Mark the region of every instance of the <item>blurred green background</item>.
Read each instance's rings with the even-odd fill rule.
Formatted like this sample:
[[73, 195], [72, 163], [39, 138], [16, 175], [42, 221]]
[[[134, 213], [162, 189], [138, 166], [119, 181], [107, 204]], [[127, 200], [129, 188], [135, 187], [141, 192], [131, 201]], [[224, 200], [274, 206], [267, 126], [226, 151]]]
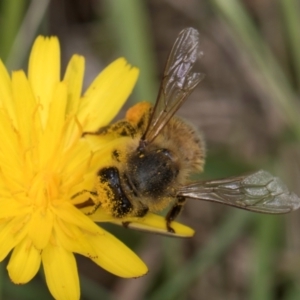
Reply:
[[[134, 93], [126, 107], [139, 100], [155, 100], [166, 57], [179, 31], [186, 27], [192, 26], [198, 29], [201, 35], [201, 49], [205, 54], [197, 63], [196, 69], [206, 74], [206, 78], [197, 88], [179, 114], [195, 125], [205, 135], [208, 151], [205, 171], [201, 178], [213, 178], [235, 175], [263, 168], [282, 178], [293, 191], [300, 194], [300, 155], [299, 151], [300, 129], [299, 91], [300, 93], [300, 4], [298, 0], [213, 0], [209, 1], [193, 0], [105, 0], [0, 0], [0, 56], [10, 70], [27, 67], [27, 58], [33, 41], [38, 34], [56, 35], [61, 39], [63, 70], [72, 54], [77, 53], [86, 56], [86, 68], [85, 87], [110, 62], [120, 56], [126, 57], [130, 63], [140, 68], [140, 78]], [[101, 269], [83, 257], [78, 257], [78, 267], [80, 274], [82, 299], [120, 299], [124, 300], [155, 299], [243, 299], [264, 300], [283, 299], [287, 300], [300, 299], [300, 216], [298, 212], [284, 216], [258, 215], [210, 203], [199, 202], [190, 200], [179, 220], [197, 230], [194, 238], [186, 240], [174, 239], [132, 231], [110, 225], [105, 226], [136, 251], [145, 261], [149, 267], [149, 274], [143, 278], [128, 280], [117, 278]], [[7, 277], [6, 261], [0, 265], [0, 299], [52, 299], [45, 285], [42, 270], [31, 283], [22, 286], [13, 285]]]

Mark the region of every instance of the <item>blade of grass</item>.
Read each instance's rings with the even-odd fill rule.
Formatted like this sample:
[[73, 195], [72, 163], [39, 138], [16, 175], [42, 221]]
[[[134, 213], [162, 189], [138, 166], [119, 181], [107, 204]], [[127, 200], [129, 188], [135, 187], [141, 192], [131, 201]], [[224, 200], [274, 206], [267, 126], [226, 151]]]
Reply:
[[188, 289], [190, 285], [202, 275], [211, 266], [218, 261], [222, 255], [226, 252], [235, 240], [243, 233], [245, 228], [255, 220], [255, 215], [250, 213], [238, 210], [234, 210], [226, 216], [225, 220], [218, 227], [204, 248], [199, 251], [187, 264], [171, 277], [148, 298], [150, 300], [158, 299], [171, 300], [176, 298], [179, 294]]
[[2, 14], [1, 12], [2, 19], [1, 17], [0, 35], [1, 45], [0, 52], [0, 56], [3, 61], [5, 61], [11, 49], [14, 40], [21, 23], [22, 18], [25, 10], [26, 1], [22, 0], [1, 0], [1, 8]]
[[300, 93], [300, 39], [299, 35], [300, 21], [300, 14], [299, 16], [300, 9], [300, 5], [298, 0], [280, 0], [279, 2], [280, 4], [284, 22], [284, 24], [286, 31], [286, 36], [287, 40], [291, 53], [291, 61], [293, 62], [293, 66], [295, 73], [298, 91]]
[[[184, 242], [184, 240], [178, 239], [164, 239], [162, 240], [163, 250], [163, 262], [164, 266], [163, 271], [164, 272], [163, 276], [166, 278], [173, 276], [174, 272], [181, 266], [183, 262], [182, 255], [183, 252], [182, 245]], [[172, 249], [171, 251], [169, 250]], [[172, 255], [169, 254], [171, 253]]]
[[93, 300], [93, 299], [97, 300], [98, 299], [115, 300], [116, 299], [110, 292], [100, 285], [81, 274], [80, 276], [81, 296], [85, 299]]
[[48, 291], [45, 283], [41, 283], [41, 281], [36, 278], [24, 285], [17, 285], [12, 283], [8, 276], [3, 276], [3, 280], [4, 292], [3, 291], [4, 296], [0, 299], [18, 299], [27, 300], [38, 299], [49, 300], [53, 299], [49, 291]]
[[3, 262], [0, 265], [0, 299], [4, 299], [4, 281], [5, 279], [3, 278], [7, 277], [7, 275], [5, 265]]
[[155, 77], [155, 60], [153, 54], [153, 48], [151, 36], [151, 31], [149, 27], [146, 5], [145, 2], [137, 0], [128, 0], [124, 1], [114, 0], [106, 1], [111, 23], [110, 25], [112, 30], [117, 36], [122, 55], [125, 55], [131, 64], [138, 66], [140, 70], [140, 76], [136, 88], [136, 98], [140, 101], [142, 99], [151, 101], [155, 100], [157, 88]]
[[291, 287], [290, 287], [287, 293], [283, 299], [286, 300], [298, 300], [299, 298], [300, 292], [300, 288], [298, 282], [297, 282]]
[[255, 239], [256, 243], [256, 254], [253, 260], [254, 266], [254, 271], [252, 275], [252, 282], [250, 292], [250, 299], [257, 300], [271, 300], [275, 298], [273, 286], [275, 275], [276, 257], [277, 251], [279, 244], [279, 240], [282, 235], [282, 231], [280, 230], [282, 227], [282, 218], [275, 216], [268, 216], [262, 215], [258, 217], [256, 237]]
[[27, 10], [17, 35], [12, 46], [10, 53], [6, 61], [7, 69], [14, 69], [19, 68], [24, 61], [35, 37], [39, 27], [43, 20], [49, 4], [51, 0], [32, 0]]
[[213, 0], [211, 2], [221, 18], [231, 26], [237, 37], [237, 42], [240, 41], [239, 46], [245, 48], [240, 51], [247, 51], [248, 55], [255, 62], [259, 74], [261, 74], [264, 84], [273, 100], [274, 104], [278, 107], [278, 111], [281, 112], [286, 122], [295, 133], [295, 134], [300, 141], [300, 125], [299, 120], [298, 105], [295, 92], [290, 83], [275, 59], [272, 53], [259, 33], [252, 20], [240, 1], [234, 0]]

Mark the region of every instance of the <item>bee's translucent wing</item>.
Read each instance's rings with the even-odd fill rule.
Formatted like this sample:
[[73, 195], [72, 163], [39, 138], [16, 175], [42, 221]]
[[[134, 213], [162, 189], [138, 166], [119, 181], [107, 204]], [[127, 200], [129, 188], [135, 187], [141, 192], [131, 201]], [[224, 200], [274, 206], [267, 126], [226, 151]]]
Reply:
[[218, 180], [206, 181], [194, 183], [184, 187], [178, 191], [178, 195], [201, 200], [216, 202], [227, 205], [233, 206], [251, 211], [263, 213], [274, 214], [288, 213], [289, 212], [298, 209], [300, 206], [300, 198], [295, 194], [289, 191], [284, 183], [278, 178], [265, 171], [261, 170], [258, 172], [248, 175]]
[[175, 42], [168, 59], [166, 65], [158, 96], [147, 128], [142, 138], [147, 143], [152, 142], [174, 114], [180, 107], [187, 97], [194, 89], [204, 76], [203, 74], [191, 72], [191, 70], [197, 59], [199, 52], [198, 53], [199, 43], [199, 34], [197, 30], [193, 28], [187, 28], [180, 32]]

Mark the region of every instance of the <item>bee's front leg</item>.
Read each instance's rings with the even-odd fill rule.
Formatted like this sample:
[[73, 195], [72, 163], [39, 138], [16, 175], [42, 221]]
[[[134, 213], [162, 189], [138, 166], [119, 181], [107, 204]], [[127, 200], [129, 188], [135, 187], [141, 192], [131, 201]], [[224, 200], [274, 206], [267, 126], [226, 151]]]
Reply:
[[182, 210], [184, 205], [186, 202], [186, 198], [181, 196], [177, 196], [177, 200], [166, 216], [166, 224], [168, 232], [173, 233], [175, 233], [174, 229], [171, 226], [171, 222], [175, 220], [178, 216]]
[[75, 194], [70, 198], [73, 199], [82, 194], [87, 193], [88, 193], [90, 197], [85, 201], [81, 203], [75, 204], [75, 208], [76, 207], [79, 209], [88, 207], [92, 207], [92, 208], [88, 213], [87, 211], [86, 215], [90, 215], [94, 214], [101, 204], [97, 199], [98, 195], [97, 192], [93, 191], [85, 190], [83, 190]]

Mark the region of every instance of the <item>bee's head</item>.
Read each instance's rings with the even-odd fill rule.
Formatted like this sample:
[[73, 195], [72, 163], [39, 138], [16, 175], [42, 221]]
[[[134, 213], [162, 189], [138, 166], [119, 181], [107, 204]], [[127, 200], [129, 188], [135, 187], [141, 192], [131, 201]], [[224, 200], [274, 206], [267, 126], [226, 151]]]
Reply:
[[128, 160], [128, 169], [127, 167], [128, 176], [135, 188], [142, 196], [149, 197], [158, 197], [165, 193], [172, 183], [177, 176], [179, 171], [178, 165], [174, 159], [173, 154], [169, 150], [165, 149], [148, 149], [147, 147], [143, 149], [139, 148], [138, 150], [131, 154]]

